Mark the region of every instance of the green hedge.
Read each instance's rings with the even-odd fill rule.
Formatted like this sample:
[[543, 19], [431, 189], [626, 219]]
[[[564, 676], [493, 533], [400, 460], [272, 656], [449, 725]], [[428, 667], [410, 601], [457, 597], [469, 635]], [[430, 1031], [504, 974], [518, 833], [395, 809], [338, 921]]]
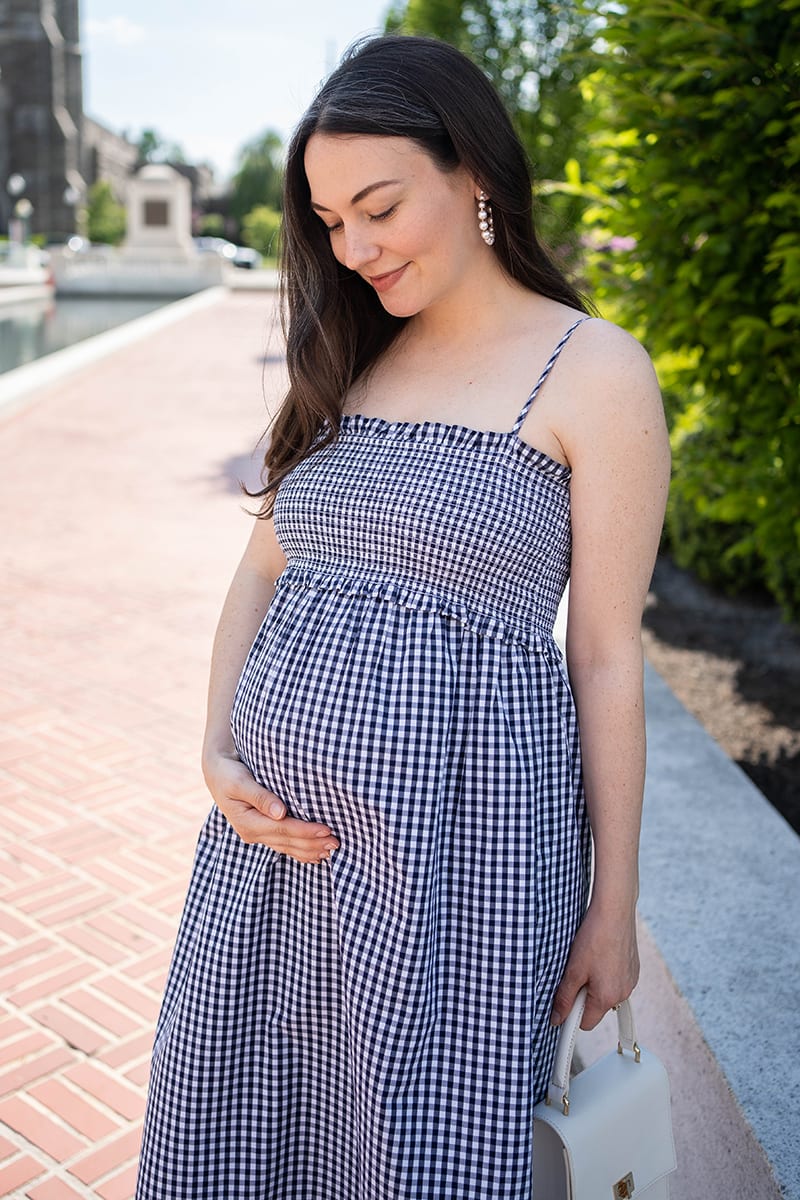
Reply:
[[590, 258], [590, 285], [614, 306], [624, 323], [637, 329], [656, 358], [665, 387], [675, 463], [666, 534], [676, 559], [706, 580], [733, 590], [767, 587], [790, 617], [800, 617], [800, 195], [797, 188], [800, 157], [800, 0], [699, 0], [692, 4], [642, 1], [608, 20], [596, 73], [584, 81], [584, 93], [596, 112], [591, 154], [585, 168], [586, 229], [599, 243], [613, 235], [635, 239], [635, 249], [616, 254], [596, 252]]

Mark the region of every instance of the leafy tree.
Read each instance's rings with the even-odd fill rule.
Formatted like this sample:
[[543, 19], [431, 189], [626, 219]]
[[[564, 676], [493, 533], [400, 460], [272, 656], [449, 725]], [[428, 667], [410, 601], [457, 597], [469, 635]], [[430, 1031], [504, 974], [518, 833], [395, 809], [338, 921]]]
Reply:
[[[597, 19], [570, 0], [409, 0], [392, 7], [386, 20], [386, 31], [439, 37], [465, 52], [486, 72], [498, 90], [532, 161], [536, 180], [563, 179], [566, 161], [581, 154], [585, 122], [580, 80], [589, 68], [592, 31]], [[568, 238], [579, 218], [580, 204], [565, 194], [543, 189], [548, 198], [541, 213], [546, 240], [555, 243]]]
[[216, 212], [203, 214], [198, 221], [198, 236], [211, 236], [224, 237], [225, 229], [225, 220], [223, 215]]
[[137, 146], [140, 162], [186, 162], [184, 150], [179, 144], [165, 141], [154, 129], [144, 129], [141, 134]]
[[241, 224], [247, 214], [262, 204], [278, 210], [282, 207], [282, 142], [280, 136], [272, 130], [268, 130], [244, 146], [239, 153], [237, 169], [232, 184], [231, 213]]
[[279, 254], [279, 249], [281, 218], [281, 213], [270, 206], [260, 205], [247, 214], [242, 224], [242, 234], [245, 245], [257, 250], [266, 258], [277, 258]]
[[401, 0], [390, 8], [385, 24], [386, 32], [430, 36], [436, 37], [466, 51], [465, 26], [462, 11], [462, 0], [406, 0], [405, 4]]
[[87, 209], [87, 235], [91, 241], [116, 245], [123, 240], [126, 230], [126, 213], [124, 207], [116, 202], [109, 183], [104, 180], [97, 180], [89, 190]]
[[635, 240], [635, 251], [593, 259], [594, 280], [629, 327], [637, 327], [658, 360], [666, 390], [676, 468], [666, 528], [675, 558], [705, 579], [732, 589], [766, 585], [789, 614], [800, 615], [800, 200], [797, 168], [800, 157], [800, 5], [794, 0], [643, 0], [607, 19], [601, 69], [586, 83], [585, 94], [597, 111], [588, 185], [575, 181], [588, 203], [586, 223], [608, 243], [610, 235]]

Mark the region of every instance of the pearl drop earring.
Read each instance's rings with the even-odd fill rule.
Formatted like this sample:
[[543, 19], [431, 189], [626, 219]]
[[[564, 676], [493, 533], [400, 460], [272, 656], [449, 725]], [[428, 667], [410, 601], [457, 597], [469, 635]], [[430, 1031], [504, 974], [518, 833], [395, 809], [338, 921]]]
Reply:
[[489, 246], [493, 246], [495, 239], [494, 228], [492, 211], [489, 199], [482, 190], [479, 195], [478, 204], [478, 222], [481, 235], [484, 241]]

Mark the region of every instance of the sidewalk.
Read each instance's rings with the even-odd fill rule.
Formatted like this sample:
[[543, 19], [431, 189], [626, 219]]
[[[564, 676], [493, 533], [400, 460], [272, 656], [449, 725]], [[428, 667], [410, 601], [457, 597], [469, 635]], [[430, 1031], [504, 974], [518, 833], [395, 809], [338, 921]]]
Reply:
[[[209, 804], [197, 765], [211, 640], [222, 599], [249, 532], [236, 480], [258, 478], [252, 450], [267, 420], [263, 397], [279, 395], [283, 368], [271, 294], [222, 291], [150, 325], [142, 340], [115, 339], [113, 353], [79, 365], [0, 414], [2, 565], [0, 712], [0, 997], [0, 1195], [27, 1200], [128, 1200], [132, 1195], [152, 1036], [197, 834]], [[653, 724], [643, 842], [643, 978], [636, 1000], [641, 1041], [670, 1065], [680, 1166], [672, 1187], [673, 1200], [770, 1200], [780, 1195], [761, 1147], [768, 1143], [800, 1200], [800, 1168], [790, 1130], [800, 1102], [796, 1088], [796, 992], [789, 961], [777, 1013], [792, 1020], [763, 1031], [763, 996], [750, 980], [770, 977], [770, 946], [797, 946], [792, 916], [797, 840], [781, 842], [774, 813], [650, 671], [647, 698]], [[789, 1092], [777, 1098], [759, 1082], [764, 1063]]]
[[[125, 1200], [132, 1192], [154, 1023], [197, 835], [208, 804], [198, 767], [208, 660], [217, 613], [251, 525], [238, 506], [236, 478], [257, 475], [249, 456], [265, 422], [261, 375], [275, 301], [270, 294], [233, 294], [40, 390], [30, 404], [0, 421], [3, 600], [0, 621], [4, 667], [0, 684], [0, 787], [4, 816], [0, 858], [0, 1124], [0, 1194], [46, 1200], [92, 1197]], [[264, 389], [274, 391], [280, 366], [273, 334]]]

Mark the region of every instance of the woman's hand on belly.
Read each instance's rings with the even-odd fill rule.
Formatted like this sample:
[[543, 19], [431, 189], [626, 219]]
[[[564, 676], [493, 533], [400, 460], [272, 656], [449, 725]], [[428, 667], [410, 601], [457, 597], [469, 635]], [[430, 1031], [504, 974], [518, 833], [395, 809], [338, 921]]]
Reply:
[[338, 849], [339, 843], [326, 825], [286, 816], [286, 807], [278, 796], [259, 785], [248, 770], [235, 756], [218, 752], [204, 757], [203, 770], [206, 784], [216, 804], [240, 838], [247, 844], [263, 843], [279, 853], [287, 855], [302, 863], [317, 863], [329, 858], [331, 850]]

